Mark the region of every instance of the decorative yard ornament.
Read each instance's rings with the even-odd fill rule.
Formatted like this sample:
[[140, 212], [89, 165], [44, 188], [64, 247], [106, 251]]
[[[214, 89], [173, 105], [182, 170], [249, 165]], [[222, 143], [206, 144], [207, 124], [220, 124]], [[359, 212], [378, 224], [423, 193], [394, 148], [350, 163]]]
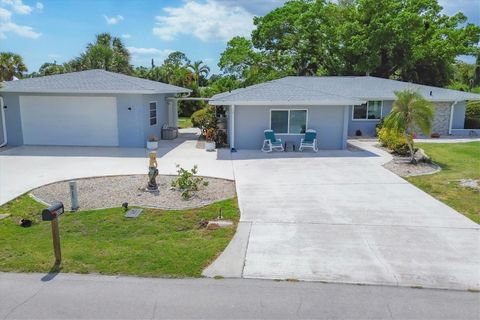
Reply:
[[148, 173], [149, 179], [147, 187], [148, 192], [149, 191], [158, 191], [158, 186], [156, 182], [156, 178], [158, 175], [157, 162], [156, 157], [156, 153], [157, 152], [153, 151], [149, 153], [149, 171]]

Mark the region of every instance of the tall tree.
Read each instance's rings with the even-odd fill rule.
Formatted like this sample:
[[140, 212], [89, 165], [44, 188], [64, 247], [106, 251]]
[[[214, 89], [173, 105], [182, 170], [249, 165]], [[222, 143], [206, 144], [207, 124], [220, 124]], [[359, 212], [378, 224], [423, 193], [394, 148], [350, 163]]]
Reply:
[[[448, 85], [452, 76], [452, 65], [458, 55], [475, 53], [480, 37], [480, 27], [467, 22], [466, 16], [460, 12], [450, 17], [442, 13], [442, 8], [436, 0], [344, 0], [337, 3], [325, 0], [300, 0], [288, 2], [264, 16], [254, 18], [255, 29], [252, 33], [252, 42], [233, 38], [228, 44], [219, 65], [224, 72], [235, 74], [241, 70], [243, 79], [252, 70], [258, 70], [261, 76], [267, 74], [273, 69], [294, 75], [370, 75], [441, 86]], [[261, 64], [262, 61], [271, 66], [270, 70]]]
[[13, 77], [22, 78], [24, 73], [27, 72], [27, 68], [24, 62], [23, 63], [23, 59], [20, 55], [10, 52], [0, 52], [0, 81], [8, 81], [13, 80]]
[[62, 65], [57, 64], [55, 60], [53, 63], [45, 63], [40, 67], [37, 75], [40, 76], [52, 75], [57, 74], [65, 73], [65, 67]]
[[218, 66], [226, 73], [242, 80], [244, 85], [250, 85], [270, 80], [292, 74], [292, 70], [288, 58], [277, 55], [276, 59], [272, 59], [272, 55], [265, 52], [260, 52], [254, 48], [252, 42], [244, 37], [233, 37], [227, 44], [227, 48], [221, 55]]
[[197, 86], [200, 86], [200, 82], [201, 80], [206, 78], [208, 75], [210, 71], [210, 67], [209, 66], [205, 64], [200, 60], [201, 61], [196, 61], [193, 63], [188, 64], [188, 68], [192, 71], [194, 79], [194, 80], [197, 84]]
[[403, 134], [406, 140], [410, 153], [411, 163], [415, 163], [414, 150], [413, 134], [417, 128], [421, 130], [426, 135], [430, 134], [434, 113], [432, 103], [423, 98], [422, 95], [414, 91], [407, 90], [395, 92], [397, 99], [394, 103], [391, 111], [384, 121], [384, 127], [393, 132]]
[[477, 50], [476, 59], [474, 73], [474, 78], [473, 85], [476, 86], [480, 86], [480, 48]]
[[81, 70], [94, 69], [102, 69], [119, 73], [130, 74], [133, 72], [133, 68], [130, 62], [130, 54], [124, 45], [121, 39], [116, 37], [112, 37], [109, 33], [101, 33], [96, 36], [96, 41], [87, 45], [87, 50], [79, 58], [74, 65]]

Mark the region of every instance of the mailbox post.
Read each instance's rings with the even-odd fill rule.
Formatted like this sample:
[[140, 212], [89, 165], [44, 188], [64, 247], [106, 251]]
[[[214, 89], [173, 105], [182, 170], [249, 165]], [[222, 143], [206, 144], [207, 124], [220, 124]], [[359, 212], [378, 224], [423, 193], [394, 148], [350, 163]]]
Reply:
[[55, 257], [55, 265], [60, 265], [61, 261], [61, 251], [59, 231], [58, 224], [58, 217], [64, 213], [64, 207], [62, 202], [58, 202], [43, 210], [42, 213], [42, 221], [51, 221], [52, 237], [53, 241], [53, 245]]

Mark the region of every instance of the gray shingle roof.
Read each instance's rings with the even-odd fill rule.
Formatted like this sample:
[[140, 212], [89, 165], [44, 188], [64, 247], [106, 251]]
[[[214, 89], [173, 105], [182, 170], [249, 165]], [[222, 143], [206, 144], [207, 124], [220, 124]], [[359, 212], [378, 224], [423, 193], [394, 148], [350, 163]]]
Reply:
[[311, 104], [345, 104], [349, 105], [368, 100], [396, 100], [394, 92], [409, 89], [418, 91], [427, 99], [433, 101], [451, 101], [480, 100], [480, 95], [459, 91], [387, 79], [368, 76], [327, 76], [325, 77], [287, 77], [252, 86], [223, 93], [213, 96], [210, 104], [216, 105], [229, 104], [280, 104], [284, 103]]
[[0, 92], [8, 92], [63, 93], [133, 93], [144, 94], [167, 93], [181, 93], [190, 92], [191, 90], [163, 83], [120, 74], [97, 69], [63, 74], [4, 82], [0, 88]]

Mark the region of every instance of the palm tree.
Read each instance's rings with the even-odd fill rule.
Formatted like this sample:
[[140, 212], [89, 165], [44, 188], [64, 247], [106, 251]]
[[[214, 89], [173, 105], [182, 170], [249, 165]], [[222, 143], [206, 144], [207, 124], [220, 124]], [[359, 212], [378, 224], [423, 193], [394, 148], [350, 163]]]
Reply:
[[81, 55], [80, 59], [82, 63], [81, 64], [82, 69], [100, 69], [127, 74], [131, 74], [133, 72], [133, 68], [130, 62], [130, 54], [124, 45], [121, 39], [116, 37], [112, 37], [109, 33], [101, 33], [96, 36], [96, 41], [87, 45], [87, 49], [85, 53]]
[[434, 111], [432, 103], [428, 101], [418, 92], [409, 90], [395, 92], [397, 99], [393, 104], [393, 107], [389, 115], [385, 118], [384, 127], [396, 134], [401, 133], [405, 137], [409, 150], [412, 164], [416, 163], [414, 152], [413, 134], [418, 128], [426, 135], [430, 134]]
[[23, 59], [20, 55], [9, 52], [0, 52], [0, 81], [8, 81], [13, 80], [13, 77], [22, 78], [23, 73], [27, 71], [27, 68], [23, 61]]
[[201, 61], [196, 61], [192, 64], [188, 64], [188, 68], [192, 71], [194, 79], [198, 86], [199, 84], [200, 86], [200, 81], [201, 77], [207, 77], [210, 71], [210, 68], [200, 60]]

